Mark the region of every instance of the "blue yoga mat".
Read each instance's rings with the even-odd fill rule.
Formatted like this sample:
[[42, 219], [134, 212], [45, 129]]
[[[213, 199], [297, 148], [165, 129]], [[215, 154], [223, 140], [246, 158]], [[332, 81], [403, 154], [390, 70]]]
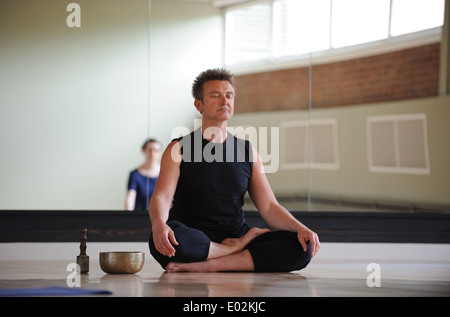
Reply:
[[4, 289], [0, 289], [0, 296], [66, 296], [89, 295], [110, 295], [113, 293], [107, 290], [89, 289], [78, 288], [58, 287], [44, 287], [42, 288], [26, 288]]

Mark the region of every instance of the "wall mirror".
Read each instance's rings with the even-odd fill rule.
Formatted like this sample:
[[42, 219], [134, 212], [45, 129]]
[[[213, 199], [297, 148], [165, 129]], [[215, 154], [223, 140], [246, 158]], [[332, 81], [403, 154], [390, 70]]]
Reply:
[[[448, 83], [442, 73], [448, 74], [442, 47], [448, 47], [448, 35], [444, 38], [444, 0], [415, 1], [413, 5], [403, 0], [367, 1], [322, 0], [210, 1], [157, 0], [115, 1], [6, 0], [0, 3], [1, 72], [0, 115], [1, 147], [0, 210], [123, 210], [129, 172], [143, 163], [141, 145], [147, 137], [157, 138], [165, 148], [170, 141], [175, 128], [193, 129], [198, 119], [190, 92], [192, 80], [203, 69], [225, 66], [237, 75], [236, 113], [230, 125], [250, 135], [255, 131], [259, 150], [265, 155], [268, 177], [277, 196], [291, 210], [450, 210], [450, 150], [446, 137], [450, 135]], [[408, 22], [408, 16], [419, 16], [413, 21], [423, 21], [422, 25]], [[345, 12], [360, 12], [349, 18]]]
[[225, 9], [225, 60], [238, 74], [238, 103], [246, 108], [235, 119], [238, 123], [278, 127], [280, 136], [279, 149], [279, 168], [276, 173], [269, 174], [269, 178], [279, 198], [294, 210], [388, 211], [395, 210], [449, 210], [450, 187], [449, 170], [444, 161], [449, 158], [449, 147], [444, 137], [449, 133], [448, 117], [448, 65], [448, 34], [444, 30], [445, 1], [356, 1], [332, 0], [312, 1], [276, 0], [251, 2]]

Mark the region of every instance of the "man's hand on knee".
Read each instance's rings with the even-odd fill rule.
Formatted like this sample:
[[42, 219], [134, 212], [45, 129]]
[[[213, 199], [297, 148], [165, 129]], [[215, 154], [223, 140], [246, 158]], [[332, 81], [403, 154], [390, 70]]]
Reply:
[[320, 243], [319, 238], [317, 234], [306, 227], [303, 224], [301, 229], [297, 231], [298, 238], [300, 243], [302, 246], [304, 251], [306, 252], [307, 248], [307, 241], [309, 241], [311, 246], [311, 259], [315, 256], [318, 251], [320, 247]]
[[153, 239], [156, 250], [162, 254], [169, 257], [173, 257], [175, 254], [175, 249], [172, 245], [178, 245], [173, 230], [166, 224], [164, 223], [159, 225], [155, 225], [152, 227], [153, 235]]

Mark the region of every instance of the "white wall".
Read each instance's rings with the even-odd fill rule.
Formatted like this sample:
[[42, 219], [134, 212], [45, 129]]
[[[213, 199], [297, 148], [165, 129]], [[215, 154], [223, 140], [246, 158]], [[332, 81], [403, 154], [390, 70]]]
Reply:
[[152, 0], [151, 12], [150, 55], [150, 135], [156, 135], [166, 146], [171, 140], [170, 135], [173, 129], [180, 126], [192, 129], [194, 124], [194, 118], [198, 118], [191, 92], [192, 82], [200, 72], [209, 68], [216, 68], [222, 66], [223, 37], [221, 12], [208, 3], [170, 0]]
[[149, 0], [77, 1], [81, 8], [81, 28], [69, 28], [66, 23], [68, 2], [57, 0], [2, 0], [0, 7], [0, 209], [123, 209], [128, 172], [142, 163], [140, 146], [148, 134], [167, 144], [173, 127], [191, 125], [194, 115], [190, 87], [193, 78], [206, 67], [221, 66], [222, 27], [220, 12], [207, 3], [188, 3], [171, 0], [151, 0], [151, 20], [149, 28]]

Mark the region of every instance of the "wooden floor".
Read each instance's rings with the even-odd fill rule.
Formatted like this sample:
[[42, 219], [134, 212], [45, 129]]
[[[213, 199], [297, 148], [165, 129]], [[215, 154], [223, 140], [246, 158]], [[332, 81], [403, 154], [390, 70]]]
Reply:
[[[72, 243], [12, 243], [0, 245], [0, 289], [41, 288], [51, 286], [69, 287], [70, 282], [80, 282], [75, 287], [92, 290], [109, 290], [112, 294], [94, 296], [147, 297], [291, 297], [341, 296], [345, 297], [376, 296], [396, 297], [401, 296], [450, 296], [450, 244], [382, 244], [360, 243], [323, 243], [319, 253], [305, 270], [288, 273], [167, 273], [150, 257], [145, 243], [98, 243], [89, 245], [88, 250], [90, 257], [90, 273], [70, 278], [71, 270], [67, 270], [67, 266], [75, 261], [79, 245]], [[121, 250], [146, 251], [146, 259], [144, 267], [139, 273], [130, 275], [105, 274], [101, 269], [98, 262], [98, 251], [119, 251]]]

